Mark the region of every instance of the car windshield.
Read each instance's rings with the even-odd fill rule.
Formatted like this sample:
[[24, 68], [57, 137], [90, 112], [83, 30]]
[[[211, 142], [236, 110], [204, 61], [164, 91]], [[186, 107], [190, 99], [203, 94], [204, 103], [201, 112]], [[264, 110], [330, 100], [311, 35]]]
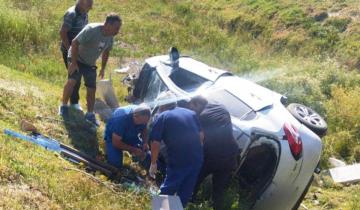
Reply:
[[150, 102], [155, 100], [161, 92], [167, 91], [168, 89], [164, 83], [160, 78], [156, 71], [152, 71], [150, 75], [150, 80], [148, 85], [146, 89], [146, 93], [144, 98], [144, 102]]
[[216, 90], [207, 94], [207, 98], [209, 102], [214, 103], [220, 104], [224, 105], [232, 116], [239, 118], [241, 118], [246, 114], [252, 111], [252, 109], [246, 104], [236, 97], [232, 95], [232, 94], [225, 90]]

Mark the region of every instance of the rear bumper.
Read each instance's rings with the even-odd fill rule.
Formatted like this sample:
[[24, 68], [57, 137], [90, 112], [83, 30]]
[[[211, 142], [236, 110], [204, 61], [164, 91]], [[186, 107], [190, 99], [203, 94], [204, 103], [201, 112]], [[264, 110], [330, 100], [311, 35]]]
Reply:
[[304, 126], [300, 126], [299, 132], [303, 141], [303, 157], [297, 161], [292, 157], [287, 141], [281, 141], [281, 147], [282, 151], [278, 169], [271, 184], [269, 186], [257, 201], [254, 206], [254, 209], [270, 209], [285, 210], [292, 209], [303, 193], [313, 174], [318, 169], [318, 165], [322, 149], [322, 144], [320, 138], [310, 130]]

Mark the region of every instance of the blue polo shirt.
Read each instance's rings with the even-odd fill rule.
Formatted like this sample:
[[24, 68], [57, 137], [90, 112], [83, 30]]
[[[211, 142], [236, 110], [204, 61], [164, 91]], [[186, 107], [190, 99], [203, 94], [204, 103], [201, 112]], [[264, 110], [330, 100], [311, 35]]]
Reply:
[[182, 168], [200, 164], [201, 166], [203, 159], [203, 150], [200, 141], [200, 123], [194, 111], [178, 107], [171, 110], [166, 111], [160, 114], [154, 122], [152, 130], [150, 134], [150, 140], [164, 141], [167, 148], [169, 167], [173, 167]]
[[122, 141], [127, 144], [133, 146], [140, 146], [141, 142], [138, 136], [146, 127], [146, 125], [145, 124], [139, 125], [134, 124], [133, 119], [133, 110], [136, 106], [125, 106], [127, 107], [122, 107], [117, 109], [113, 112], [112, 116], [109, 120], [106, 125], [105, 132], [105, 141], [112, 141], [112, 134], [114, 133], [122, 137]]

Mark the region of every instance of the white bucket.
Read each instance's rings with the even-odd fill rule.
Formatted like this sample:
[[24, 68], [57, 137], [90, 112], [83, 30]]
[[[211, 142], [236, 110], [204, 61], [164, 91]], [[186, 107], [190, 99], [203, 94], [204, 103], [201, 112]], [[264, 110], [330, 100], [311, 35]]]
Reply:
[[116, 96], [113, 88], [111, 79], [106, 79], [98, 81], [97, 88], [97, 90], [100, 95], [105, 102], [110, 108], [115, 109], [119, 107], [119, 103]]

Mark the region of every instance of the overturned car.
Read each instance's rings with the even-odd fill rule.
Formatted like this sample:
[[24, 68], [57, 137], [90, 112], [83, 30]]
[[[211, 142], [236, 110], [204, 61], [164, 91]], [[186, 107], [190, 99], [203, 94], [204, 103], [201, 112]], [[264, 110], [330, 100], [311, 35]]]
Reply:
[[234, 75], [230, 72], [212, 67], [188, 57], [183, 57], [179, 55], [176, 49], [172, 49], [171, 54], [153, 57], [146, 60], [138, 76], [127, 80], [130, 85], [131, 100], [134, 104], [144, 102], [156, 109], [157, 103], [156, 99], [163, 91], [170, 91], [178, 97], [178, 101], [200, 94], [206, 97], [210, 102], [224, 105], [232, 115], [233, 134], [238, 144], [239, 149], [237, 169], [235, 175], [241, 185], [241, 189], [246, 189], [250, 192], [248, 209], [297, 209], [304, 197], [312, 181], [314, 172], [319, 172], [318, 165], [322, 149], [321, 137], [325, 135], [327, 127], [326, 122], [313, 110], [303, 105], [297, 104], [291, 104], [286, 107], [286, 97], [268, 89]]

